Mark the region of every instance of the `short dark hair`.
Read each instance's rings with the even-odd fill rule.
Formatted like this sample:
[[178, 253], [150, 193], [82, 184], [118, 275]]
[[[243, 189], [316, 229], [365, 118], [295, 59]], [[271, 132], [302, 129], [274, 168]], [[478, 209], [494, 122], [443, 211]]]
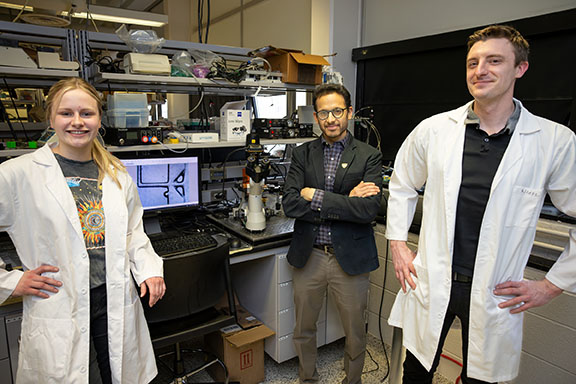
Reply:
[[334, 93], [341, 95], [345, 99], [346, 108], [351, 107], [351, 97], [349, 92], [343, 85], [337, 84], [323, 84], [318, 86], [314, 89], [313, 96], [313, 100], [314, 110], [317, 111], [317, 104], [316, 106], [317, 99], [323, 96]]
[[474, 44], [480, 41], [484, 41], [495, 38], [505, 38], [513, 45], [515, 56], [515, 66], [517, 66], [524, 61], [528, 62], [529, 50], [529, 44], [521, 34], [513, 27], [505, 25], [492, 25], [483, 29], [476, 31], [471, 35], [469, 36], [467, 46], [467, 52], [469, 52]]

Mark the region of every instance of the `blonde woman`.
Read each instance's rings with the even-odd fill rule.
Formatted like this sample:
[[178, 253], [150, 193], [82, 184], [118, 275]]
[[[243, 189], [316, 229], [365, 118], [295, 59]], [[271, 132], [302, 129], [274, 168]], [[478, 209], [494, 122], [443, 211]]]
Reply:
[[[81, 78], [59, 80], [50, 90], [47, 99], [47, 113], [58, 138], [57, 143], [45, 146], [34, 152], [0, 164], [0, 231], [8, 232], [17, 249], [24, 271], [0, 271], [0, 303], [11, 297], [23, 296], [23, 317], [17, 383], [87, 383], [101, 378], [103, 383], [148, 383], [157, 373], [153, 351], [139, 296], [149, 295], [148, 305], [153, 306], [165, 293], [162, 260], [154, 251], [142, 227], [142, 209], [135, 186], [119, 160], [106, 151], [96, 138], [101, 124], [102, 103], [98, 92]], [[133, 278], [141, 289], [139, 295]]]

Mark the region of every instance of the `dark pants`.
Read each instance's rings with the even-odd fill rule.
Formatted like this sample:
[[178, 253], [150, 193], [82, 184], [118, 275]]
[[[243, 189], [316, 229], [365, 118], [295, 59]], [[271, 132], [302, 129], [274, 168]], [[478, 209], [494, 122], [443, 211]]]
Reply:
[[444, 343], [455, 317], [459, 317], [462, 327], [462, 339], [463, 367], [460, 381], [464, 384], [488, 384], [487, 382], [474, 379], [468, 378], [466, 373], [467, 369], [468, 339], [471, 283], [462, 283], [453, 281], [452, 286], [450, 300], [440, 337], [437, 352], [430, 371], [427, 371], [412, 353], [406, 350], [406, 358], [403, 365], [403, 384], [432, 384], [433, 376], [437, 368], [439, 363]]
[[[106, 285], [104, 284], [90, 290], [90, 312], [91, 316], [90, 325], [90, 330], [91, 338], [89, 380], [90, 383], [95, 383], [112, 384], [111, 373], [109, 358], [107, 325], [107, 308]], [[96, 360], [97, 366], [92, 362]], [[93, 355], [95, 351], [95, 359]]]

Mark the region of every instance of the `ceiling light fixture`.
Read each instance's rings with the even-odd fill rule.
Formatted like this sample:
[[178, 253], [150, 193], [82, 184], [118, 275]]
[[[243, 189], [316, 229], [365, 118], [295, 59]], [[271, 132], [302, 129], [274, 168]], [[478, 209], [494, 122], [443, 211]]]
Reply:
[[[160, 14], [149, 12], [144, 12], [103, 6], [91, 5], [89, 8], [91, 19], [98, 21], [111, 22], [121, 24], [126, 24], [139, 25], [151, 27], [162, 27], [168, 23], [168, 15]], [[34, 7], [26, 5], [22, 5], [0, 1], [0, 7], [22, 10], [29, 12], [34, 12]], [[63, 11], [56, 13], [61, 16], [85, 19], [87, 16], [87, 11], [84, 9], [80, 11]]]
[[22, 10], [23, 6], [24, 7], [24, 11], [29, 11], [29, 12], [33, 11], [33, 7], [25, 5], [24, 6], [22, 5], [4, 2], [0, 1], [0, 7], [8, 8], [11, 9]]
[[[167, 15], [148, 12], [144, 12], [108, 7], [91, 5], [89, 9], [90, 13], [90, 17], [94, 20], [99, 21], [112, 22], [122, 24], [130, 24], [154, 27], [162, 27], [168, 23], [168, 17]], [[69, 16], [76, 18], [87, 18], [87, 12], [71, 12]], [[61, 14], [63, 16], [68, 16], [69, 12], [64, 10]]]

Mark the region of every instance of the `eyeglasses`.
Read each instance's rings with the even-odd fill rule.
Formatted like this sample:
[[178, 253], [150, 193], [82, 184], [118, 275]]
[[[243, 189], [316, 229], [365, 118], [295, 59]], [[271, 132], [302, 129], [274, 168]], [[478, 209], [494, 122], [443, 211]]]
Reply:
[[327, 111], [328, 110], [323, 110], [316, 112], [316, 115], [319, 120], [326, 120], [331, 112], [335, 119], [337, 119], [341, 118], [344, 114], [344, 112], [348, 110], [347, 109], [339, 108], [334, 108], [334, 109]]

